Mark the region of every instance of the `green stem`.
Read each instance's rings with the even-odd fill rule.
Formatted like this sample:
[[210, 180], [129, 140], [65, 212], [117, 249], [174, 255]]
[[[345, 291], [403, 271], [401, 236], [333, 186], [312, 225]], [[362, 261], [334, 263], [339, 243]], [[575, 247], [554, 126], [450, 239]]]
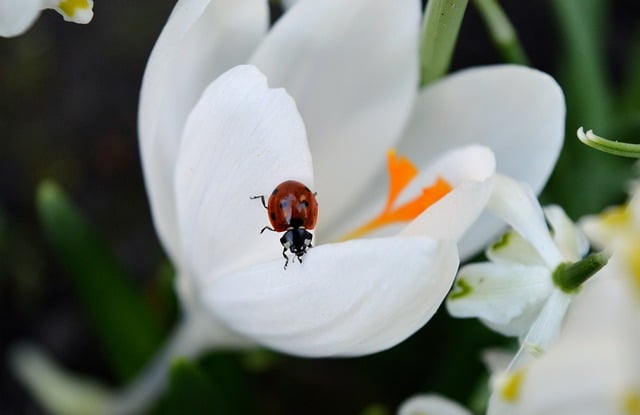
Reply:
[[605, 138], [597, 135], [590, 130], [585, 133], [582, 127], [580, 127], [577, 132], [578, 137], [582, 143], [600, 151], [620, 156], [634, 158], [640, 158], [640, 144], [629, 143], [611, 140]]
[[500, 6], [497, 0], [474, 0], [474, 4], [480, 13], [486, 25], [492, 40], [506, 62], [517, 64], [528, 65], [529, 61], [521, 45], [515, 29]]
[[442, 77], [448, 70], [455, 45], [468, 0], [430, 0], [427, 4], [424, 18], [422, 40], [420, 53], [421, 59], [421, 86], [424, 86]]
[[559, 265], [553, 273], [553, 280], [556, 286], [565, 293], [573, 293], [587, 280], [595, 274], [606, 265], [611, 255], [609, 252], [603, 251], [597, 253], [591, 254], [584, 258], [574, 263], [564, 263]]

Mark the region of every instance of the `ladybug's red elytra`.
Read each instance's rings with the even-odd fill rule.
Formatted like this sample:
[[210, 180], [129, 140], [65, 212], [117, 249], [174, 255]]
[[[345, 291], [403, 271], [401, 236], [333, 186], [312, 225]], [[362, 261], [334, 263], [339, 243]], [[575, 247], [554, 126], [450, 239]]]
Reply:
[[269, 230], [276, 232], [285, 232], [280, 241], [283, 247], [283, 255], [286, 261], [284, 266], [285, 270], [290, 260], [285, 251], [289, 250], [300, 263], [302, 257], [312, 245], [312, 235], [308, 230], [314, 229], [317, 221], [318, 205], [315, 193], [302, 183], [293, 180], [289, 180], [279, 184], [272, 192], [266, 204], [264, 195], [252, 196], [251, 199], [261, 199], [263, 205], [267, 210], [271, 226], [265, 226], [259, 233]]

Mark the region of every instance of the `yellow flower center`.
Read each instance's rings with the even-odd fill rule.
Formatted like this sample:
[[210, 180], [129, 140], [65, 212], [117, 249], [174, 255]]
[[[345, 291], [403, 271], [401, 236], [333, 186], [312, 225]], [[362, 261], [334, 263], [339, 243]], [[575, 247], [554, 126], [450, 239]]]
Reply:
[[342, 240], [357, 238], [384, 226], [396, 223], [407, 222], [415, 218], [429, 207], [439, 200], [452, 190], [452, 186], [442, 177], [437, 177], [433, 185], [423, 188], [420, 195], [399, 206], [394, 205], [399, 195], [418, 174], [419, 170], [405, 157], [397, 157], [395, 150], [390, 150], [387, 155], [387, 167], [390, 183], [387, 201], [381, 213], [370, 221], [346, 235]]
[[90, 9], [90, 6], [88, 0], [61, 0], [58, 5], [59, 9], [66, 15], [73, 18], [78, 10], [83, 10]]
[[624, 396], [623, 401], [623, 413], [626, 415], [640, 415], [640, 391], [630, 391]]
[[504, 401], [511, 403], [515, 402], [518, 398], [520, 394], [521, 389], [525, 374], [525, 370], [517, 370], [512, 373], [505, 379], [504, 383], [501, 388], [500, 392], [502, 397]]

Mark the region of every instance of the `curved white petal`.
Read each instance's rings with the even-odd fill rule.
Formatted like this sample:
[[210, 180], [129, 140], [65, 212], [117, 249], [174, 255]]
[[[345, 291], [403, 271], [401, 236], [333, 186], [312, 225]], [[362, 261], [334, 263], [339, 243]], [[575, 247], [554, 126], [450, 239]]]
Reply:
[[418, 193], [420, 188], [428, 183], [432, 183], [437, 176], [441, 176], [451, 183], [454, 187], [449, 193], [413, 220], [399, 234], [403, 236], [425, 235], [437, 238], [443, 238], [457, 240], [461, 238], [484, 209], [492, 191], [495, 172], [495, 160], [493, 154], [488, 148], [479, 146], [470, 146], [452, 151], [431, 165], [416, 178], [398, 198], [398, 203], [402, 203], [402, 199], [405, 194], [409, 197]]
[[499, 324], [507, 324], [531, 308], [536, 306], [548, 296], [553, 287], [549, 270], [543, 267], [527, 266], [516, 264], [496, 264], [487, 262], [468, 265], [461, 268], [458, 274], [454, 289], [447, 299], [447, 308], [450, 314], [457, 317], [477, 317]]
[[180, 262], [180, 240], [175, 209], [175, 196], [173, 188], [173, 176], [182, 130], [188, 114], [196, 103], [206, 85], [226, 70], [245, 61], [267, 29], [268, 15], [266, 0], [237, 1], [233, 0], [180, 0], [176, 5], [151, 54], [145, 71], [140, 97], [138, 122], [143, 169], [156, 229], [164, 246], [174, 263]]
[[496, 65], [463, 70], [429, 86], [419, 93], [406, 131], [398, 150], [402, 153], [412, 155], [417, 163], [424, 164], [450, 148], [474, 143], [488, 146], [496, 155], [497, 171], [529, 184], [536, 192], [540, 191], [550, 174], [558, 156], [563, 142], [565, 109], [564, 97], [558, 84], [547, 74], [527, 67], [512, 65]]
[[410, 398], [403, 403], [398, 410], [397, 415], [471, 415], [471, 412], [457, 403], [446, 398], [433, 394], [426, 395], [418, 395]]
[[454, 243], [419, 237], [363, 239], [316, 247], [303, 257], [303, 264], [293, 263], [284, 271], [282, 260], [271, 261], [251, 268], [246, 268], [213, 281], [202, 290], [203, 303], [232, 328], [259, 343], [281, 351], [300, 356], [351, 356], [368, 354], [392, 347], [412, 334], [428, 321], [440, 305], [451, 285], [458, 263], [457, 251]]
[[513, 230], [509, 230], [502, 235], [498, 240], [488, 247], [485, 251], [487, 258], [494, 262], [503, 263], [509, 263], [527, 265], [545, 266], [544, 262], [536, 250], [519, 234]]
[[637, 363], [637, 349], [606, 336], [590, 335], [576, 337], [556, 345], [544, 356], [531, 364], [526, 379], [518, 414], [527, 415], [572, 415], [633, 414], [633, 410], [625, 410], [625, 402], [635, 390], [637, 400], [640, 384], [640, 372]]
[[560, 206], [554, 205], [550, 205], [543, 208], [545, 216], [553, 231], [553, 237], [556, 244], [566, 259], [572, 261], [577, 261], [589, 252], [589, 244], [588, 240], [584, 234], [571, 220]]
[[554, 289], [537, 316], [526, 335], [521, 342], [524, 349], [534, 357], [538, 357], [548, 350], [549, 346], [556, 340], [558, 336], [567, 311], [573, 297], [573, 295], [567, 294], [557, 289]]
[[58, 0], [43, 0], [41, 1], [43, 8], [49, 8], [55, 10], [62, 16], [65, 21], [81, 24], [87, 24], [93, 19], [93, 0], [76, 1]]
[[500, 323], [484, 319], [480, 319], [482, 323], [490, 329], [507, 337], [517, 337], [519, 338], [525, 334], [531, 327], [544, 305], [543, 300], [537, 303], [528, 307], [518, 316], [504, 323]]
[[275, 25], [250, 61], [263, 71], [274, 86], [283, 86], [294, 97], [306, 124], [316, 172], [316, 189], [323, 198], [323, 215], [319, 219], [319, 227], [330, 224], [346, 211], [348, 207], [358, 203], [367, 185], [384, 164], [386, 151], [395, 145], [409, 114], [418, 84], [418, 47], [421, 10], [419, 0], [303, 0], [290, 9]]
[[33, 24], [40, 14], [41, 0], [0, 0], [0, 37], [12, 37], [17, 36], [25, 32]]
[[[564, 97], [558, 85], [551, 77], [534, 69], [511, 65], [498, 65], [467, 69], [451, 75], [419, 92], [409, 123], [398, 148], [400, 154], [409, 154], [418, 165], [426, 165], [448, 149], [473, 143], [488, 146], [495, 153], [498, 172], [528, 183], [537, 193], [541, 190], [553, 169], [563, 143], [565, 108]], [[467, 233], [460, 244], [461, 257], [465, 258], [479, 251], [490, 240], [498, 236], [503, 224], [489, 215], [482, 215]]]
[[494, 190], [488, 205], [489, 210], [507, 223], [535, 248], [548, 266], [552, 269], [565, 260], [556, 246], [549, 233], [541, 207], [534, 193], [525, 183], [518, 182], [506, 176], [496, 175]]
[[636, 296], [637, 290], [633, 283], [627, 275], [623, 274], [610, 263], [594, 277], [585, 283], [583, 288], [577, 296], [568, 312], [561, 336], [591, 335], [595, 333], [602, 336], [621, 339], [628, 342], [636, 342], [640, 347], [640, 302]]
[[290, 179], [298, 180], [313, 188], [313, 177], [311, 157], [306, 141], [304, 125], [293, 100], [283, 89], [269, 89], [264, 76], [253, 66], [238, 66], [223, 74], [207, 88], [187, 121], [177, 162], [175, 184], [179, 222], [186, 265], [199, 283], [250, 265], [280, 256], [281, 250], [279, 235], [272, 232], [259, 233], [260, 229], [269, 224], [267, 213], [259, 200], [250, 200], [253, 195], [268, 195], [281, 182]]
[[48, 413], [58, 414], [79, 415], [90, 413], [97, 415], [106, 415], [110, 413], [109, 404], [114, 394], [103, 386], [90, 379], [80, 377], [64, 371], [47, 352], [34, 345], [22, 344], [13, 347], [9, 352], [9, 363], [14, 374], [21, 382], [37, 399], [38, 403], [44, 407]]

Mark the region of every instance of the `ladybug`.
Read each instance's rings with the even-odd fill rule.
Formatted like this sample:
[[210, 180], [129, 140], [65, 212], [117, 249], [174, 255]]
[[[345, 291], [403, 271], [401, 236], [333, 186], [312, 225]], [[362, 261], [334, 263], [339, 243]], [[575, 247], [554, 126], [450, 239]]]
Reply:
[[315, 193], [302, 183], [293, 180], [289, 180], [281, 183], [273, 190], [266, 204], [264, 195], [252, 196], [251, 199], [261, 199], [263, 205], [267, 210], [271, 226], [266, 226], [260, 231], [261, 235], [266, 229], [276, 232], [285, 232], [280, 241], [283, 247], [283, 255], [286, 261], [284, 266], [286, 270], [289, 260], [287, 250], [294, 254], [293, 261], [297, 257], [300, 264], [302, 257], [312, 245], [312, 235], [308, 230], [314, 229], [317, 221], [318, 207]]

